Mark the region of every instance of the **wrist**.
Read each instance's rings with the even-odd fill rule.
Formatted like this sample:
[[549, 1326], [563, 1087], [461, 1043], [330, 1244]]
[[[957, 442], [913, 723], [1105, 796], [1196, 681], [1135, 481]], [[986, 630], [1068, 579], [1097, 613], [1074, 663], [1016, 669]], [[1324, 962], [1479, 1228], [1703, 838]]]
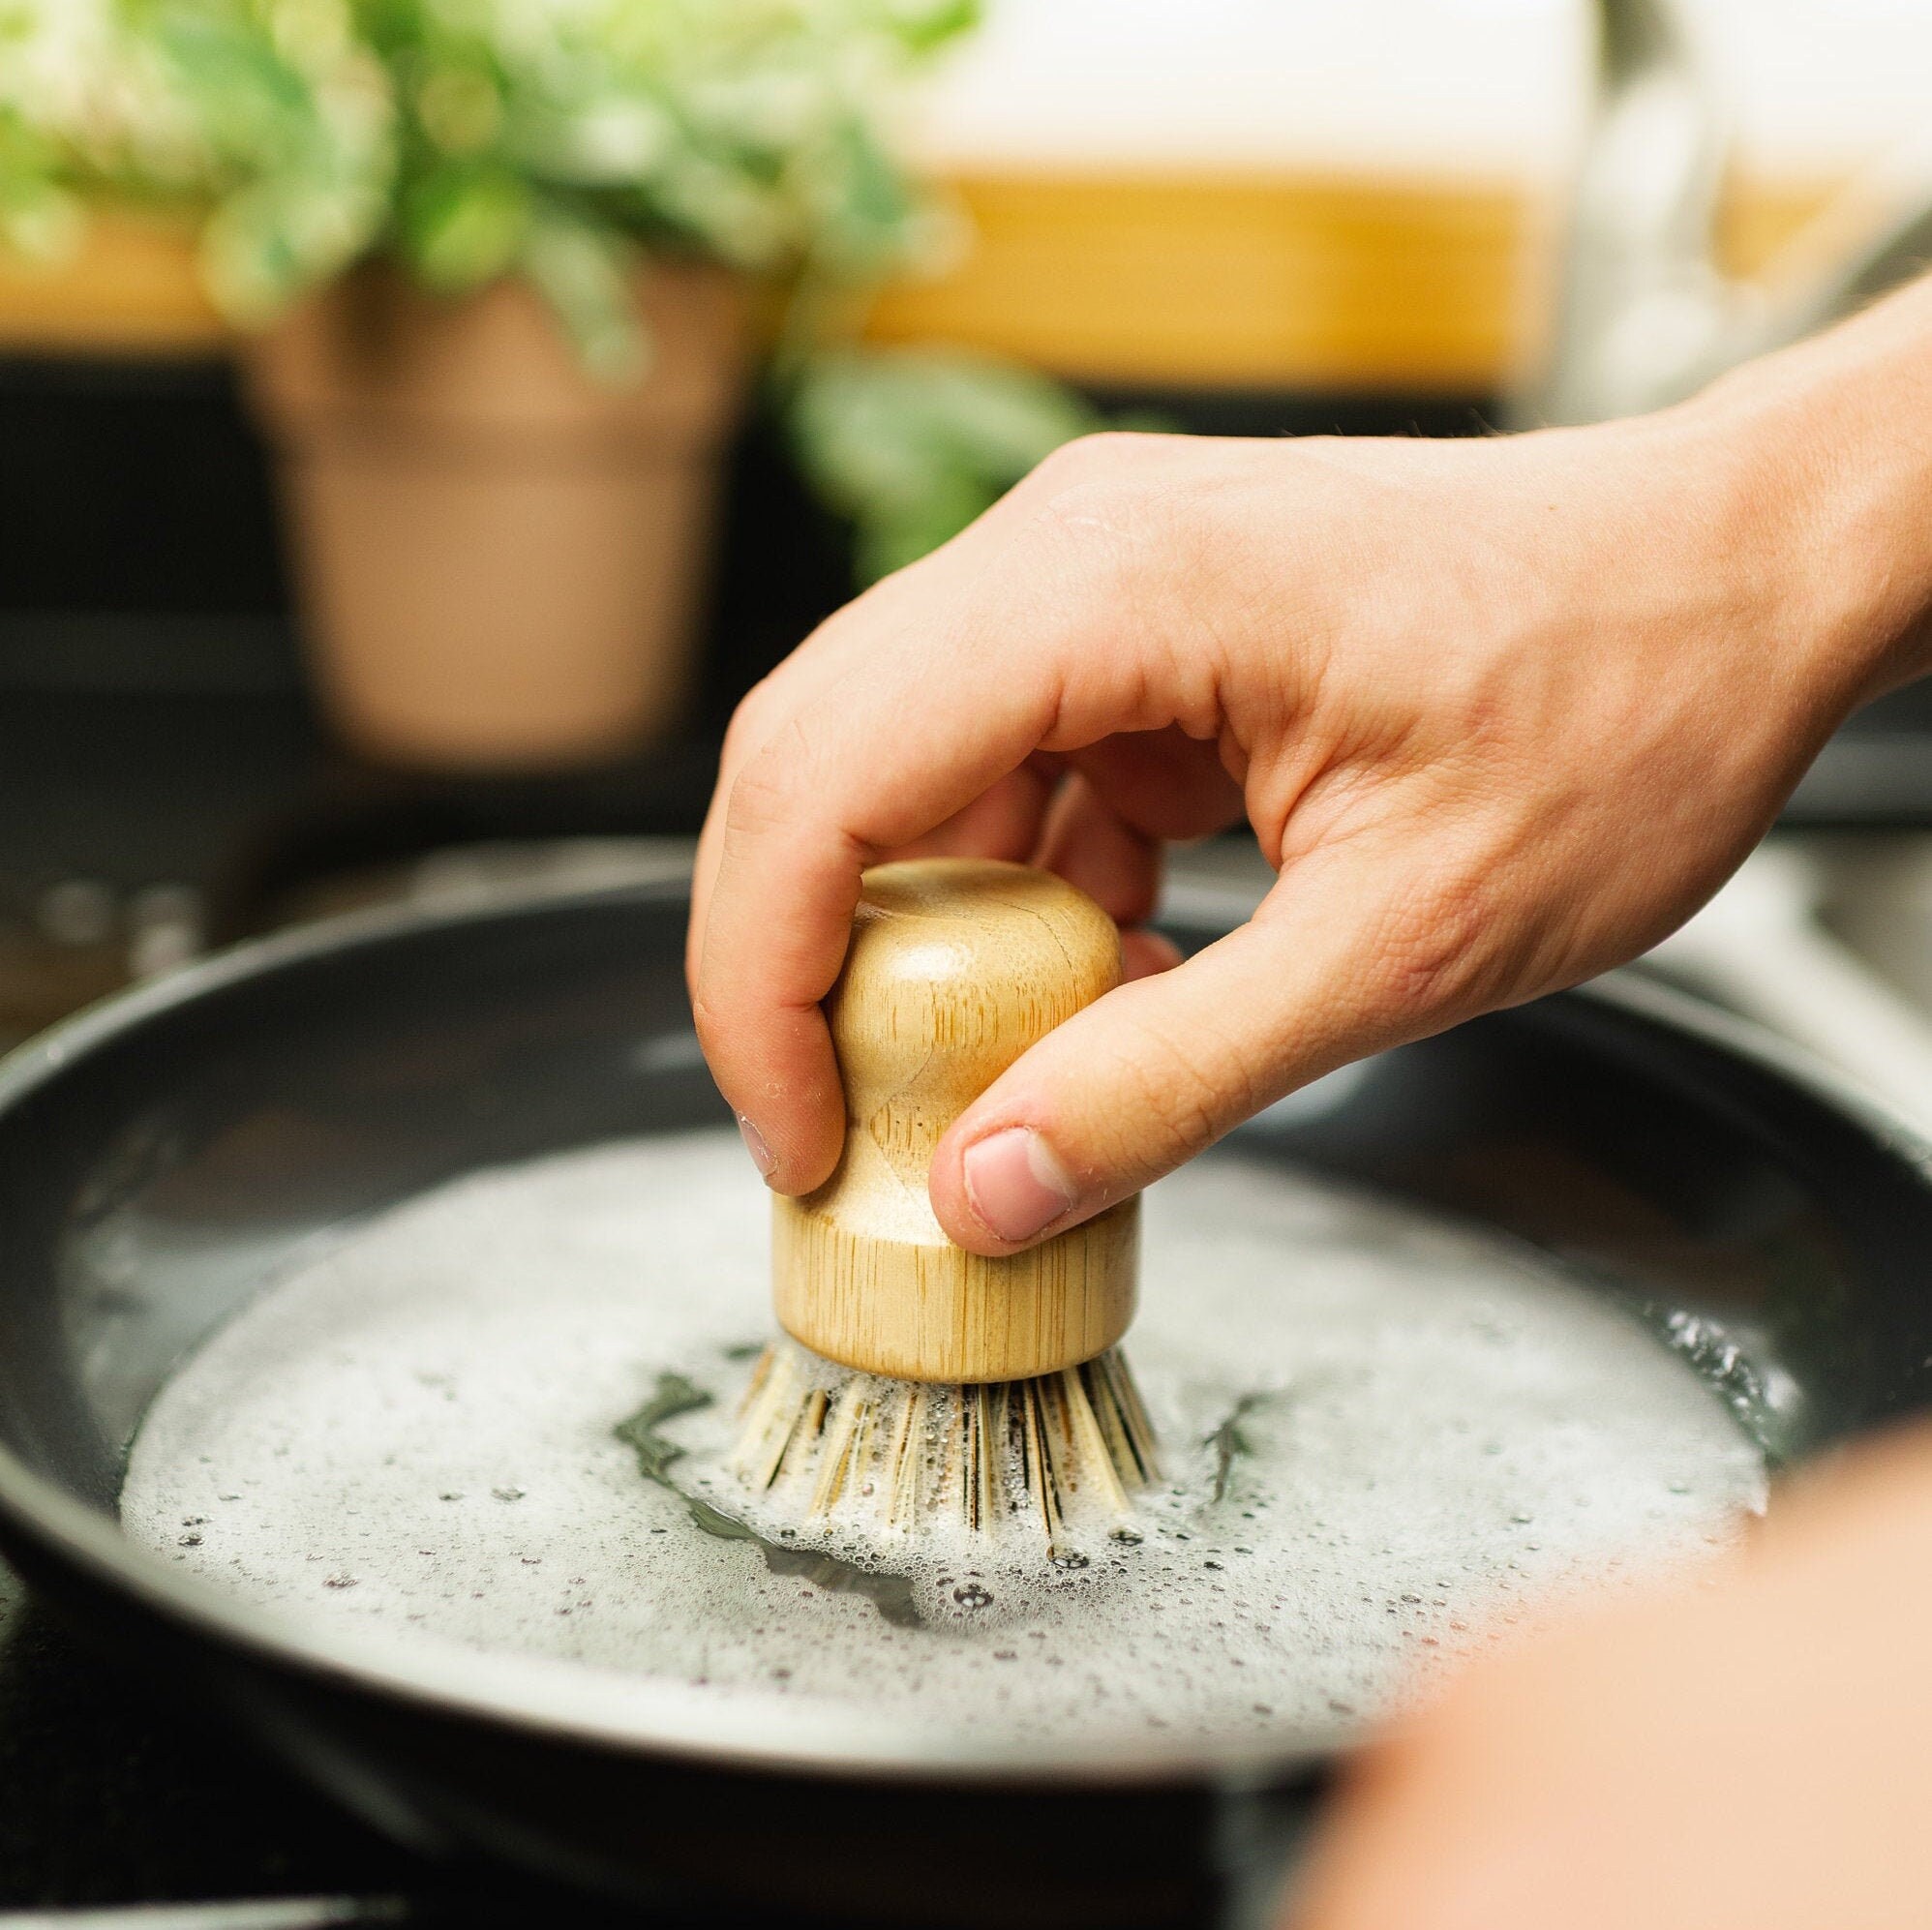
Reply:
[[1741, 588], [1765, 616], [1771, 647], [1802, 672], [1821, 702], [1843, 712], [1932, 668], [1932, 284], [1928, 282], [1828, 334], [1733, 372], [1672, 415], [1706, 448], [1729, 507]]

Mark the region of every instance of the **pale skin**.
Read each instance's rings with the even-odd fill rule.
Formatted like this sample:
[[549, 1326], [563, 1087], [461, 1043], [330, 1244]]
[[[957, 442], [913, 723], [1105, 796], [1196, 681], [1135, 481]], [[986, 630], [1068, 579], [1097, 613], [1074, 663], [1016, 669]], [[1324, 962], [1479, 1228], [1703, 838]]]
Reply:
[[1921, 1930], [1932, 1918], [1932, 1672], [1924, 1664], [1924, 1607], [1932, 1581], [1932, 1436], [1922, 1432], [1890, 1441], [1784, 1496], [1751, 1545], [1699, 1580], [1593, 1616], [1582, 1616], [1468, 1672], [1436, 1704], [1366, 1755], [1299, 1883], [1287, 1921], [1298, 1930]]
[[[1860, 701], [1927, 669], [1932, 591], [1932, 286], [1921, 285], [1817, 342], [1761, 362], [1680, 407], [1626, 424], [1467, 442], [1094, 437], [1056, 456], [958, 539], [839, 612], [745, 701], [734, 722], [700, 852], [688, 963], [698, 1026], [714, 1072], [772, 1187], [806, 1191], [832, 1170], [844, 1127], [821, 1000], [836, 976], [863, 866], [910, 851], [963, 851], [1045, 863], [1092, 892], [1123, 925], [1132, 980], [1025, 1054], [945, 1135], [931, 1168], [934, 1211], [958, 1244], [990, 1254], [1032, 1244], [1150, 1183], [1263, 1105], [1343, 1062], [1586, 978], [1649, 947], [1702, 904], [1752, 847], [1824, 739]], [[1689, 1607], [1638, 1609], [1481, 1671], [1374, 1757], [1343, 1805], [1299, 1921], [1315, 1930], [1513, 1930], [1516, 1925], [1887, 1925], [1932, 1921], [1932, 1831], [1917, 1828], [1847, 1909], [1846, 1862], [1870, 1851], [1874, 1804], [1814, 1802], [1826, 1776], [1914, 1776], [1920, 1816], [1932, 1809], [1932, 1747], [1908, 1764], [1896, 1744], [1897, 1594], [1931, 1586], [1932, 1449], [1918, 1446], [1824, 1502]], [[1253, 920], [1184, 965], [1147, 933], [1163, 845], [1246, 820], [1280, 877]], [[1774, 1713], [1796, 1733], [1787, 1773], [1766, 1759], [1769, 1712], [1738, 1656], [1818, 1653], [1782, 1680]], [[1722, 1668], [1698, 1675], [1672, 1644], [1673, 1616], [1710, 1632]], [[1671, 1824], [1670, 1801], [1713, 1805], [1711, 1835]], [[1896, 1542], [1866, 1527], [1876, 1510], [1914, 1527]], [[1577, 1868], [1592, 1871], [1594, 1915], [1578, 1915]], [[1699, 1889], [1718, 1843], [1723, 1897]]]

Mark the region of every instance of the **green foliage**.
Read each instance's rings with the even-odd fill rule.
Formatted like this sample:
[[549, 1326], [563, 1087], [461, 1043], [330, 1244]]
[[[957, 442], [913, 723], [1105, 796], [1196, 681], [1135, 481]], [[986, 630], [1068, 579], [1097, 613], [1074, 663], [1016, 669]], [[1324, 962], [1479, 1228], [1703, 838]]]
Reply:
[[103, 191], [181, 206], [199, 219], [205, 282], [236, 322], [256, 326], [363, 258], [387, 257], [430, 288], [457, 295], [518, 273], [544, 292], [594, 375], [622, 381], [649, 364], [632, 292], [634, 267], [651, 255], [711, 259], [795, 289], [781, 388], [804, 471], [827, 501], [856, 526], [861, 575], [880, 576], [948, 539], [1058, 444], [1100, 425], [1090, 408], [1041, 377], [984, 357], [825, 348], [860, 292], [921, 254], [947, 224], [907, 174], [887, 135], [897, 83], [976, 23], [979, 0], [0, 0], [0, 241], [50, 256], [72, 241], [86, 196]]
[[461, 293], [507, 272], [528, 272], [549, 294], [594, 366], [620, 372], [640, 360], [623, 273], [640, 252], [705, 257], [759, 274], [852, 281], [876, 277], [916, 253], [934, 224], [885, 137], [893, 85], [974, 22], [974, 0], [0, 0], [0, 211], [74, 189], [104, 188], [187, 199], [205, 211], [206, 274], [216, 297], [239, 321], [257, 322], [358, 258], [386, 254], [434, 288]]
[[959, 351], [910, 348], [898, 350], [839, 349], [809, 358], [790, 384], [787, 412], [795, 452], [807, 478], [824, 500], [854, 525], [860, 576], [871, 581], [922, 556], [954, 535], [1060, 444], [1106, 425], [1081, 398], [1038, 374], [1003, 361]]
[[36, 131], [16, 116], [0, 107], [0, 242], [28, 256], [53, 258], [66, 251], [75, 238], [78, 213], [72, 200], [57, 185], [57, 159]]

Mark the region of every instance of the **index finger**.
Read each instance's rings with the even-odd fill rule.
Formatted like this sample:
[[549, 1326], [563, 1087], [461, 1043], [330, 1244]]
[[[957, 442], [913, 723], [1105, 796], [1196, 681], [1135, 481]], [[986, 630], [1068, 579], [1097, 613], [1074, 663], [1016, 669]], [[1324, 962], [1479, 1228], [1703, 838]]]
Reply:
[[830, 1035], [820, 1007], [842, 966], [863, 869], [880, 855], [933, 829], [1024, 761], [1054, 715], [1055, 693], [1047, 678], [1005, 702], [978, 702], [953, 668], [908, 664], [904, 658], [872, 673], [862, 693], [840, 684], [803, 705], [741, 769], [725, 801], [694, 994], [694, 1015], [712, 1074], [741, 1122], [770, 1185], [786, 1193], [809, 1191], [830, 1175], [842, 1144], [844, 1107]]
[[808, 1191], [829, 1177], [842, 1145], [843, 1110], [834, 1054], [819, 1005], [838, 977], [865, 865], [940, 825], [1040, 749], [1071, 749], [1119, 729], [1160, 728], [1159, 702], [1105, 624], [1125, 607], [1107, 555], [1082, 554], [1061, 526], [1037, 520], [928, 580], [921, 597], [890, 599], [846, 641], [837, 672], [776, 708], [764, 741], [746, 756], [722, 799], [693, 994], [698, 1029], [718, 1086], [739, 1115], [770, 1184], [786, 1193]]
[[928, 575], [946, 568], [951, 545], [875, 585], [825, 621], [740, 703], [725, 739], [716, 781], [700, 833], [693, 873], [691, 914], [686, 951], [686, 980], [695, 997], [712, 881], [716, 872], [728, 803], [739, 773], [771, 735], [779, 715], [790, 715], [837, 679], [869, 639], [893, 633], [895, 610], [906, 608], [915, 625]]

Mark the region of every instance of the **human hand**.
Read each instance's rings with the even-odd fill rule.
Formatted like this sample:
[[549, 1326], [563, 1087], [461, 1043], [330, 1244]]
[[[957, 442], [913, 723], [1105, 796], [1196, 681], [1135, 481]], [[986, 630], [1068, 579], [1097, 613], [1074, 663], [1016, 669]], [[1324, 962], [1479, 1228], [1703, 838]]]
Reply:
[[[829, 1177], [844, 1130], [835, 1065], [819, 1003], [836, 979], [864, 865], [916, 850], [1032, 859], [1088, 890], [1128, 930], [1128, 965], [1144, 973], [1172, 956], [1133, 931], [1155, 903], [1161, 845], [1249, 818], [1280, 879], [1252, 921], [1183, 965], [1129, 981], [1031, 1049], [952, 1126], [932, 1161], [931, 1200], [949, 1236], [976, 1252], [1011, 1251], [1133, 1192], [1277, 1097], [1346, 1061], [1593, 975], [1659, 939], [1708, 895], [1752, 846], [1829, 729], [1897, 665], [1899, 642], [1932, 592], [1932, 572], [1889, 546], [1923, 517], [1879, 514], [1919, 470], [1853, 432], [1880, 404], [1840, 397], [1863, 339], [1801, 352], [1685, 407], [1629, 424], [1470, 442], [1098, 437], [1069, 446], [959, 538], [839, 612], [744, 702], [733, 723], [697, 868], [688, 968], [702, 1042], [770, 1185], [797, 1193]], [[1861, 467], [1822, 460], [1832, 433], [1860, 449]], [[1924, 367], [1927, 318], [1907, 341]]]
[[1688, 1585], [1680, 1583], [1476, 1667], [1362, 1764], [1331, 1817], [1289, 1918], [1296, 1930], [1923, 1930], [1932, 1895], [1932, 1672], [1924, 1667], [1923, 1604], [1932, 1583], [1932, 1437], [1922, 1431], [1866, 1453], [1773, 1516], [1753, 1547]]

